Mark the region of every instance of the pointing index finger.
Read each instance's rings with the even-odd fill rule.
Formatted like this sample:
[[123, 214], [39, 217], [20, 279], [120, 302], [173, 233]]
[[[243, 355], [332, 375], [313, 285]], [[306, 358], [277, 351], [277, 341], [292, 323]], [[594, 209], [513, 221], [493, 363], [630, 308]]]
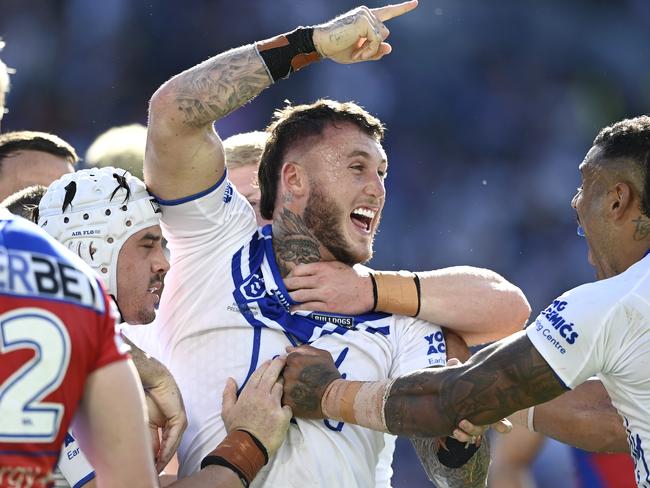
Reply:
[[416, 8], [418, 4], [418, 0], [413, 0], [405, 2], [399, 4], [389, 5], [383, 7], [375, 8], [371, 9], [371, 12], [382, 22], [404, 14]]

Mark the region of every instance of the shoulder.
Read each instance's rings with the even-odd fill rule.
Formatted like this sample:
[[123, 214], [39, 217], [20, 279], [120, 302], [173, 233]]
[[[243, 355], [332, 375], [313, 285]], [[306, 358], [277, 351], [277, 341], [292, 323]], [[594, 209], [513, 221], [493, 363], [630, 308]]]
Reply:
[[545, 311], [555, 310], [559, 312], [567, 311], [572, 315], [599, 320], [603, 319], [622, 303], [629, 294], [633, 292], [639, 282], [640, 277], [636, 269], [628, 269], [627, 271], [611, 278], [584, 284], [567, 291], [553, 301]]

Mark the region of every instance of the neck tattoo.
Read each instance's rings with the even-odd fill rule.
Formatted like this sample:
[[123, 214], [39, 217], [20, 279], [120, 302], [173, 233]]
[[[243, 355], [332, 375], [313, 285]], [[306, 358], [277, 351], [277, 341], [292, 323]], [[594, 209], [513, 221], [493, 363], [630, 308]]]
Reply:
[[644, 216], [639, 216], [638, 218], [633, 220], [632, 222], [635, 223], [635, 231], [633, 237], [634, 241], [639, 241], [644, 240], [650, 236], [650, 220], [642, 218]]
[[290, 271], [292, 265], [316, 262], [320, 261], [321, 257], [320, 247], [317, 239], [309, 229], [305, 223], [302, 217], [285, 208], [284, 207], [278, 218], [273, 225], [273, 247], [276, 259], [282, 276], [285, 277]]

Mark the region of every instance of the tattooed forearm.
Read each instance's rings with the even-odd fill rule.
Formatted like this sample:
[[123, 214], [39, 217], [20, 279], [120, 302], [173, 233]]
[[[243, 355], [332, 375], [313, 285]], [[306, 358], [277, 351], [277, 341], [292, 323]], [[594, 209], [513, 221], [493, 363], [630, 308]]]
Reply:
[[633, 220], [635, 224], [634, 240], [639, 241], [647, 239], [650, 235], [650, 220], [646, 218], [643, 218], [643, 216], [639, 216], [638, 218]]
[[184, 124], [194, 127], [201, 127], [223, 117], [251, 100], [272, 83], [265, 66], [252, 44], [220, 54], [174, 77], [170, 82], [170, 87], [174, 92], [178, 110], [182, 112]]
[[438, 438], [412, 438], [411, 441], [426, 473], [430, 480], [439, 488], [481, 488], [486, 486], [489, 465], [490, 461], [489, 446], [485, 437], [479, 448], [469, 460], [462, 466], [458, 468], [450, 468], [442, 464], [437, 457], [438, 446]]
[[274, 234], [273, 245], [277, 263], [280, 269], [282, 276], [286, 276], [289, 272], [292, 265], [306, 263], [319, 262], [321, 255], [318, 240], [309, 229], [306, 225], [302, 217], [284, 208], [280, 214], [278, 219], [273, 228]]
[[463, 366], [415, 372], [399, 379], [393, 384], [385, 406], [385, 418], [390, 433], [425, 437], [449, 435], [460, 420], [465, 418], [477, 425], [491, 424], [515, 411], [546, 401], [559, 395], [565, 391], [548, 365], [523, 331], [487, 347], [475, 355]]

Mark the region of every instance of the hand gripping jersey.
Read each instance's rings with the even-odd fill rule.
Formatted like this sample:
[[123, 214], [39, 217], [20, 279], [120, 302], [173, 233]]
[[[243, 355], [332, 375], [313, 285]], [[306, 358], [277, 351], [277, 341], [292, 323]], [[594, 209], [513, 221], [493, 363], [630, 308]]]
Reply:
[[[446, 359], [444, 339], [441, 328], [416, 319], [375, 313], [358, 316], [300, 312], [292, 315], [288, 310], [291, 300], [283, 284], [273, 252], [271, 226], [257, 230], [253, 209], [225, 177], [213, 187], [199, 195], [176, 201], [162, 201], [162, 227], [171, 251], [171, 266], [154, 327], [129, 329], [129, 336], [141, 347], [164, 362], [172, 372], [182, 391], [190, 424], [178, 450], [181, 477], [197, 471], [201, 461], [226, 434], [221, 415], [221, 396], [227, 377], [234, 377], [240, 387], [261, 362], [285, 352], [285, 346], [306, 343], [329, 350], [344, 378], [356, 380], [381, 380], [425, 367], [443, 365]], [[291, 424], [286, 441], [253, 482], [252, 486], [287, 487], [332, 487], [373, 486], [379, 453], [384, 445], [384, 434], [336, 421], [295, 419]]]
[[527, 335], [540, 353], [567, 387], [574, 388], [592, 376], [598, 376], [608, 392], [613, 404], [621, 415], [628, 434], [628, 441], [635, 466], [636, 480], [639, 487], [650, 488], [650, 430], [648, 426], [648, 415], [650, 404], [650, 256], [646, 256], [622, 273], [612, 278], [580, 286], [563, 294], [541, 313], [537, 319], [527, 329]]
[[36, 226], [7, 212], [0, 212], [0, 487], [44, 487], [49, 485], [52, 469], [59, 455], [66, 431], [82, 396], [86, 378], [96, 369], [115, 361], [124, 359], [109, 302], [96, 276], [84, 263]]

